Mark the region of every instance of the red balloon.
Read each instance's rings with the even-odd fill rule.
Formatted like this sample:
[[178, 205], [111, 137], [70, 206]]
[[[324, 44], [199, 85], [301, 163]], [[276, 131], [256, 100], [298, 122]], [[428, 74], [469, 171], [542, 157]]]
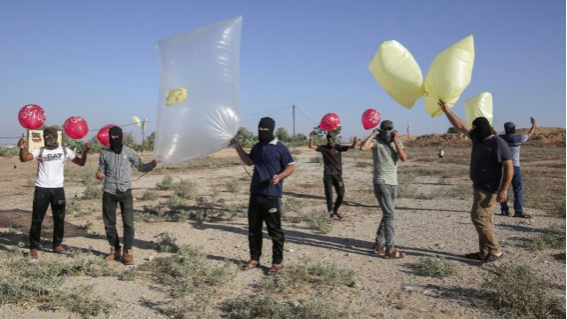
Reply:
[[101, 128], [97, 134], [97, 138], [100, 143], [104, 146], [106, 147], [110, 147], [109, 133], [109, 129], [116, 126], [117, 125], [112, 124], [108, 124]]
[[373, 109], [368, 109], [363, 113], [362, 118], [362, 124], [365, 130], [371, 129], [376, 127], [379, 123], [381, 119], [380, 114], [377, 110]]
[[327, 113], [322, 119], [320, 123], [319, 127], [325, 131], [330, 132], [334, 131], [340, 127], [340, 119], [338, 115], [334, 113]]
[[33, 104], [28, 104], [21, 108], [18, 115], [18, 120], [22, 127], [32, 130], [40, 127], [45, 123], [46, 117], [44, 110], [40, 106]]
[[72, 139], [80, 139], [84, 137], [88, 132], [88, 125], [86, 121], [82, 117], [76, 116], [72, 116], [65, 121], [63, 125], [64, 132]]

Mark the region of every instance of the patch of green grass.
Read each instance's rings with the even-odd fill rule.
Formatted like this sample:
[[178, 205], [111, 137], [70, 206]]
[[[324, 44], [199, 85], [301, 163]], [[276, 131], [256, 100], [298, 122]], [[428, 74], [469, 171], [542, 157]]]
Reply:
[[176, 254], [172, 256], [160, 258], [156, 258], [140, 266], [140, 270], [152, 272], [156, 281], [170, 289], [170, 293], [173, 298], [179, 298], [194, 293], [202, 291], [213, 290], [231, 281], [236, 274], [234, 265], [228, 263], [218, 266], [208, 260], [206, 256], [198, 250], [190, 246], [181, 246]]
[[565, 263], [566, 263], [566, 254], [565, 252], [561, 252], [563, 253], [556, 254], [553, 256], [555, 260]]
[[226, 187], [228, 192], [234, 195], [236, 195], [241, 191], [242, 187], [238, 179], [233, 179], [226, 183]]
[[411, 266], [414, 270], [417, 275], [422, 276], [430, 277], [443, 278], [456, 275], [458, 272], [454, 265], [450, 262], [444, 259], [440, 259], [427, 257], [428, 258], [422, 258], [418, 263]]
[[40, 308], [43, 310], [47, 310], [56, 311], [60, 309], [65, 309], [71, 312], [78, 313], [84, 318], [95, 317], [103, 313], [108, 314], [114, 306], [100, 297], [92, 298], [92, 286], [79, 286], [69, 290], [61, 291], [49, 297], [49, 301]]
[[512, 318], [565, 318], [564, 302], [556, 298], [549, 296], [545, 290], [546, 284], [541, 279], [537, 278], [528, 265], [515, 265], [511, 266], [503, 266], [498, 273], [490, 273], [483, 286], [489, 294], [488, 300], [492, 302], [494, 306], [504, 314]]
[[103, 187], [95, 184], [88, 184], [83, 194], [82, 198], [87, 200], [92, 199], [101, 199], [103, 194], [102, 188]]
[[155, 185], [158, 190], [169, 190], [173, 188], [174, 184], [174, 183], [173, 179], [171, 175], [165, 175], [161, 182]]
[[174, 253], [178, 252], [179, 251], [179, 247], [176, 243], [176, 238], [172, 236], [168, 233], [162, 233], [157, 236], [158, 237], [158, 241], [156, 245], [155, 250], [159, 252]]
[[137, 270], [135, 269], [125, 269], [117, 275], [119, 280], [124, 281], [134, 281], [138, 275]]
[[317, 209], [309, 212], [306, 216], [307, 221], [309, 228], [317, 231], [323, 234], [327, 234], [332, 230], [333, 226], [330, 218], [328, 213], [325, 210]]
[[198, 189], [197, 185], [193, 182], [189, 180], [180, 180], [179, 183], [178, 183], [174, 185], [174, 189], [175, 195], [176, 195], [181, 198], [190, 200], [196, 198], [198, 193]]
[[323, 159], [322, 156], [315, 156], [310, 158], [309, 163], [317, 163], [319, 164], [323, 163]]
[[566, 241], [566, 233], [565, 228], [556, 225], [543, 230], [540, 234], [530, 237], [529, 248], [532, 251], [539, 251], [549, 249], [564, 249]]
[[142, 200], [150, 201], [154, 201], [158, 199], [160, 196], [159, 192], [152, 190], [146, 190], [143, 195], [142, 198]]

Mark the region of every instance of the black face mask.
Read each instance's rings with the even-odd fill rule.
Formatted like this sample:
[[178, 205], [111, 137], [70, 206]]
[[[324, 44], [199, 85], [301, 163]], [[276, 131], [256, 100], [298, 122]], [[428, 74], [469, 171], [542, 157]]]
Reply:
[[261, 130], [259, 129], [258, 132], [259, 142], [262, 143], [266, 144], [270, 142], [275, 139], [274, 133], [275, 127], [275, 121], [269, 117], [265, 117], [260, 120], [259, 124], [259, 128], [268, 129], [269, 130]]
[[43, 132], [43, 136], [45, 149], [50, 150], [58, 149], [59, 145], [57, 138], [57, 130], [53, 128], [45, 128]]
[[336, 145], [336, 138], [334, 137], [330, 137], [328, 134], [327, 137], [327, 144], [331, 147], [335, 147]]
[[[121, 153], [123, 146], [123, 136], [122, 129], [119, 127], [113, 127], [109, 129], [109, 134], [110, 148], [117, 154], [121, 154]], [[114, 139], [113, 136], [118, 136]]]
[[475, 127], [472, 131], [473, 135], [478, 141], [482, 141], [483, 140], [487, 137], [493, 134], [490, 124], [486, 118], [482, 117], [477, 117], [471, 124]]

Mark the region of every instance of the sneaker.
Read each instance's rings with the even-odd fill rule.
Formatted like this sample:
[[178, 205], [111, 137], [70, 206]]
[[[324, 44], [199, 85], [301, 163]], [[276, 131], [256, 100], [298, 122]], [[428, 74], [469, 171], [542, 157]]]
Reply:
[[524, 212], [516, 212], [513, 217], [529, 219], [533, 218], [532, 217], [531, 215], [523, 213]]
[[58, 246], [57, 246], [53, 248], [53, 252], [57, 254], [67, 255], [70, 253], [60, 245]]
[[35, 260], [39, 259], [38, 250], [35, 248], [31, 248], [29, 252], [29, 254], [30, 258]]
[[333, 213], [339, 220], [343, 218], [343, 216], [339, 213], [337, 212], [339, 211], [336, 211]]
[[501, 210], [501, 215], [504, 216], [509, 216], [510, 215], [509, 211]]

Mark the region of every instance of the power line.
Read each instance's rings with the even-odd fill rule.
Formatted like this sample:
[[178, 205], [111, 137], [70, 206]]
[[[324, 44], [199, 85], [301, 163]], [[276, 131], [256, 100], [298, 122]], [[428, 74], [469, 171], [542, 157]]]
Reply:
[[244, 115], [242, 115], [242, 118], [247, 117], [253, 116], [261, 114], [274, 112], [286, 109], [292, 106], [285, 106], [283, 107], [277, 108], [275, 109], [267, 110], [255, 113]]
[[[0, 137], [0, 139], [18, 139], [22, 137], [21, 135], [19, 136], [8, 136]], [[128, 126], [135, 125], [134, 123], [131, 123], [127, 124], [117, 125], [115, 126], [122, 127]], [[101, 130], [100, 129], [102, 128], [95, 128], [97, 129], [91, 129], [87, 131], [90, 132]], [[153, 123], [153, 121], [146, 121], [146, 123]]]
[[310, 121], [315, 124], [317, 124], [317, 123], [307, 116], [300, 108], [296, 107], [297, 110], [306, 118]]

